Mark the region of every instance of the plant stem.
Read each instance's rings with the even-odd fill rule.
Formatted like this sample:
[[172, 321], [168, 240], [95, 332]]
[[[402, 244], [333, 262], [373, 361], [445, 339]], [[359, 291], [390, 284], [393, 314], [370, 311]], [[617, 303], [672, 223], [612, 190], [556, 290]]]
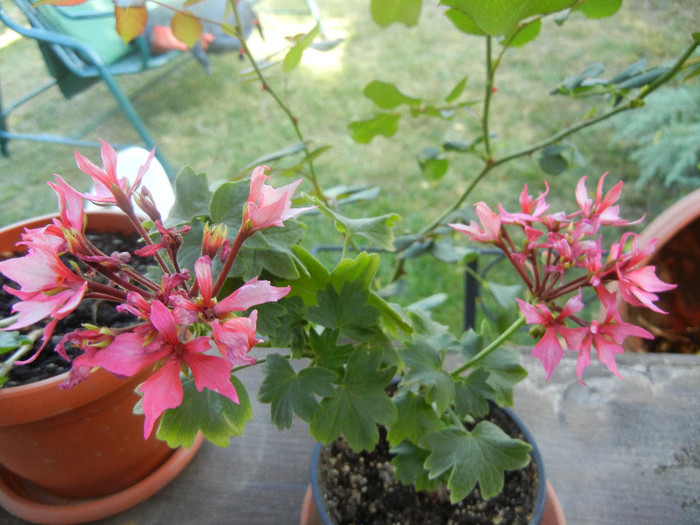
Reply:
[[35, 341], [43, 334], [43, 330], [35, 330], [26, 335], [30, 340], [30, 342], [20, 346], [13, 354], [4, 361], [0, 367], [0, 378], [5, 377], [17, 361], [32, 350]]
[[486, 357], [498, 348], [525, 324], [525, 318], [521, 314], [517, 320], [486, 347], [458, 368], [451, 372], [451, 377], [456, 377]]
[[[421, 231], [421, 235], [427, 235], [444, 222], [447, 217], [461, 206], [477, 185], [492, 169], [515, 159], [530, 155], [547, 146], [555, 143], [581, 130], [597, 124], [623, 112], [641, 107], [645, 98], [651, 93], [675, 76], [682, 68], [685, 62], [700, 45], [700, 43], [694, 41], [679, 58], [669, 70], [643, 89], [625, 105], [620, 105], [595, 118], [580, 122], [530, 146], [498, 159], [487, 158], [486, 163], [463, 192], [437, 219], [433, 221]], [[482, 121], [485, 125], [484, 132], [488, 129], [488, 116], [483, 116]], [[485, 135], [486, 153], [490, 152], [487, 141], [489, 136]], [[494, 71], [487, 71], [487, 86], [493, 79], [489, 79], [488, 74]], [[490, 108], [485, 102], [485, 110]]]

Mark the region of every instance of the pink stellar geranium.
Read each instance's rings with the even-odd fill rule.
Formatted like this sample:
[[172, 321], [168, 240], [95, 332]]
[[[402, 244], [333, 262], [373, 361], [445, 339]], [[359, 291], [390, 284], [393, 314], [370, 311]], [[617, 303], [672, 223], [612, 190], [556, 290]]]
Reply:
[[[547, 191], [534, 198], [524, 189], [520, 197], [521, 212], [509, 213], [499, 204], [499, 213], [494, 213], [485, 203], [476, 203], [475, 210], [480, 223], [473, 222], [469, 225], [453, 224], [449, 226], [475, 241], [494, 245], [500, 248], [526, 285], [530, 301], [517, 300], [525, 323], [541, 327], [532, 355], [541, 360], [549, 379], [564, 354], [564, 347], [579, 353], [577, 368], [579, 380], [584, 369], [590, 362], [590, 351], [594, 347], [600, 361], [617, 375], [614, 355], [623, 352], [622, 342], [628, 335], [651, 338], [649, 331], [622, 321], [617, 310], [617, 295], [631, 305], [641, 306], [663, 313], [654, 303], [658, 298], [657, 293], [673, 289], [675, 285], [663, 282], [655, 275], [655, 267], [641, 264], [653, 247], [654, 240], [646, 246], [638, 247], [636, 234], [626, 233], [609, 247], [607, 259], [603, 259], [600, 231], [602, 227], [616, 227], [634, 224], [621, 218], [617, 204], [622, 188], [621, 181], [604, 193], [605, 173], [598, 182], [594, 199], [589, 196], [585, 188], [586, 177], [580, 178], [574, 194], [580, 210], [572, 213], [546, 213], [549, 207], [545, 199]], [[593, 288], [604, 308], [602, 319], [588, 321], [577, 315], [583, 308], [581, 293], [584, 288]], [[610, 292], [605, 286], [615, 287], [617, 293]], [[518, 230], [522, 241], [517, 240]]]
[[[59, 320], [67, 316], [85, 299], [92, 298], [115, 302], [117, 310], [135, 316], [133, 324], [125, 327], [101, 327], [90, 325], [65, 335], [55, 350], [66, 359], [71, 344], [84, 352], [73, 360], [71, 373], [63, 387], [71, 387], [87, 377], [93, 367], [100, 367], [120, 377], [132, 376], [147, 368], [153, 372], [139, 387], [145, 416], [144, 435], [148, 437], [164, 411], [178, 407], [183, 401], [182, 375], [191, 377], [198, 392], [208, 388], [238, 404], [238, 396], [230, 377], [235, 367], [255, 363], [250, 350], [261, 341], [257, 334], [258, 313], [251, 307], [277, 301], [289, 294], [290, 288], [273, 286], [269, 281], [252, 278], [223, 297], [219, 296], [243, 244], [258, 231], [274, 226], [284, 226], [284, 222], [309, 208], [291, 208], [291, 199], [302, 180], [277, 188], [271, 187], [263, 166], [253, 171], [241, 226], [231, 241], [226, 225], [206, 225], [200, 255], [194, 265], [194, 281], [187, 269], [181, 268], [178, 254], [191, 227], [163, 225], [146, 188], [137, 192], [154, 152], [137, 173], [133, 183], [116, 175], [116, 152], [103, 141], [101, 151], [103, 169], [76, 152], [77, 166], [94, 180], [95, 194], [88, 195], [78, 192], [57, 175], [51, 186], [59, 198], [59, 217], [46, 227], [25, 231], [21, 242], [27, 255], [0, 262], [0, 271], [18, 283], [20, 289], [6, 288], [21, 300], [13, 307], [18, 318], [7, 329], [23, 328], [49, 317], [43, 336], [45, 344]], [[131, 253], [103, 253], [89, 241], [85, 234], [85, 199], [101, 205], [117, 205], [127, 216], [146, 245], [133, 251], [136, 256], [152, 257], [160, 272], [141, 274], [130, 266]], [[135, 213], [134, 203], [152, 219], [155, 228], [151, 235]], [[215, 281], [212, 273], [212, 259], [217, 256], [224, 263]]]

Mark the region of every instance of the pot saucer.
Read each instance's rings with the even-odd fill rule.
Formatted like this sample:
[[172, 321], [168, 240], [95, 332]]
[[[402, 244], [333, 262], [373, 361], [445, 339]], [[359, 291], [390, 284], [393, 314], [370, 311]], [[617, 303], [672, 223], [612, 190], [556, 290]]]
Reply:
[[10, 513], [20, 518], [34, 523], [50, 525], [62, 525], [83, 523], [109, 517], [132, 507], [148, 498], [163, 488], [189, 463], [203, 443], [204, 436], [199, 434], [192, 447], [178, 449], [157, 469], [141, 481], [119, 492], [102, 497], [86, 499], [71, 499], [58, 497], [48, 493], [30, 482], [19, 478], [0, 466], [0, 505]]

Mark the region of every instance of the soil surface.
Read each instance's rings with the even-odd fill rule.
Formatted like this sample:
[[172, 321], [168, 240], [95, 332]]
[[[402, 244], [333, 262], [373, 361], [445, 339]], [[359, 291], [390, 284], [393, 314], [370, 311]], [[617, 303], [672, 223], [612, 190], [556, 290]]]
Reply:
[[[49, 342], [36, 360], [26, 365], [14, 366], [8, 375], [8, 381], [1, 387], [6, 388], [31, 383], [59, 375], [70, 370], [71, 364], [53, 351], [55, 347], [64, 335], [82, 327], [82, 324], [87, 322], [105, 326], [126, 326], [135, 322], [134, 316], [117, 312], [114, 303], [104, 301], [88, 300], [82, 302], [75, 311], [58, 323]], [[131, 251], [138, 247], [140, 237], [87, 232], [88, 239], [105, 253]], [[12, 306], [19, 298], [0, 289], [0, 317], [4, 318], [10, 316]], [[133, 256], [132, 263], [143, 272], [148, 260]], [[18, 284], [0, 274], [0, 288], [5, 285], [18, 289]], [[25, 333], [38, 328], [42, 328], [48, 323], [45, 321], [20, 330]], [[75, 358], [81, 351], [75, 347], [66, 349], [69, 356]], [[10, 353], [0, 355], [0, 361], [6, 358]], [[34, 348], [38, 348], [42, 342], [38, 341]], [[33, 350], [26, 357], [33, 355]]]
[[[478, 486], [464, 499], [454, 505], [450, 503], [448, 492], [444, 489], [431, 493], [416, 491], [413, 486], [405, 486], [394, 478], [394, 469], [384, 428], [380, 427], [380, 442], [372, 452], [354, 453], [342, 437], [322, 449], [321, 454], [321, 479], [327, 511], [337, 525], [431, 525], [488, 524], [521, 525], [528, 524], [534, 512], [537, 497], [538, 479], [537, 468], [533, 460], [525, 469], [506, 472], [504, 489], [498, 496], [486, 501], [482, 499]], [[487, 417], [512, 437], [524, 439], [516, 425], [500, 410]]]

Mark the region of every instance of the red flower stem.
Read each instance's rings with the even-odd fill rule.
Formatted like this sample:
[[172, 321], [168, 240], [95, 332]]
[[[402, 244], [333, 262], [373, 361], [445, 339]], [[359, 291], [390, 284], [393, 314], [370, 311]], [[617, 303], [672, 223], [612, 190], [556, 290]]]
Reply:
[[222, 269], [212, 290], [212, 297], [216, 297], [222, 288], [239, 252], [241, 247], [247, 238], [251, 236], [252, 234], [249, 228], [244, 224], [243, 224], [237, 234], [237, 235], [232, 244], [231, 249], [225, 261]]

